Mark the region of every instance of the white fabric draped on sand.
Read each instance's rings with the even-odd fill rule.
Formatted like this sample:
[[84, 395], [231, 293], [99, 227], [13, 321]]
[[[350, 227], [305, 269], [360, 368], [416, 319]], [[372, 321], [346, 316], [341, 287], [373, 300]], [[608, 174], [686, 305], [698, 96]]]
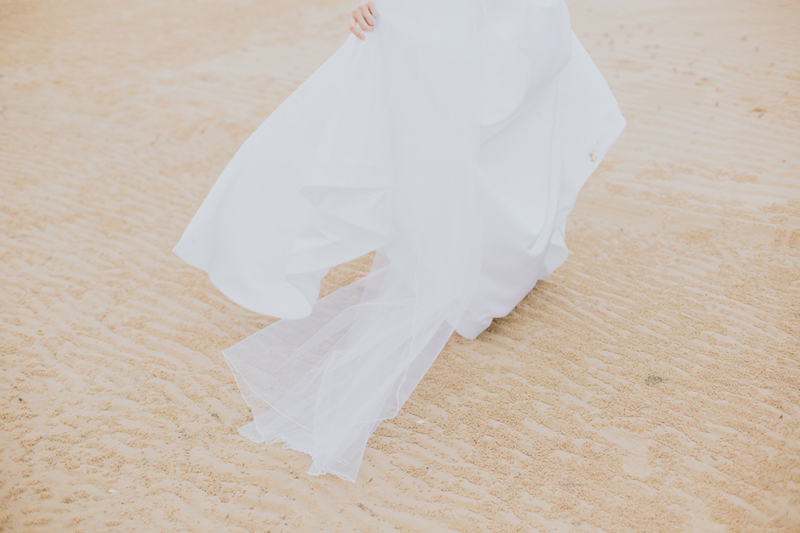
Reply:
[[[562, 0], [376, 0], [376, 28], [363, 43], [352, 37], [277, 109], [241, 147], [210, 192], [174, 250], [183, 260], [208, 272], [213, 283], [232, 300], [256, 312], [283, 318], [223, 352], [255, 417], [240, 433], [260, 443], [282, 442], [313, 457], [310, 474], [332, 473], [354, 482], [369, 438], [381, 420], [395, 416], [454, 331], [473, 339], [497, 317], [507, 315], [526, 294], [565, 260], [564, 225], [581, 187], [622, 130], [625, 122], [604, 80], [570, 29], [569, 14]], [[330, 268], [376, 250], [370, 275], [318, 300], [321, 280]]]

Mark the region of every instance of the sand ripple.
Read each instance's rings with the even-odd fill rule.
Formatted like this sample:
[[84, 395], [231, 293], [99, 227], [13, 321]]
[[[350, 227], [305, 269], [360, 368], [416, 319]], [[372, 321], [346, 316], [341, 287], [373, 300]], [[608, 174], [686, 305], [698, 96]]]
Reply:
[[[257, 447], [235, 432], [250, 416], [219, 351], [267, 324], [270, 320], [242, 310], [219, 295], [203, 276], [169, 253], [194, 211], [239, 144], [344, 39], [344, 2], [329, 0], [250, 2], [112, 2], [35, 0], [0, 3], [0, 350], [0, 531], [432, 531], [786, 532], [800, 530], [800, 69], [800, 4], [787, 0], [570, 1], [574, 25], [619, 99], [630, 126], [583, 192], [569, 223], [568, 242], [573, 253], [565, 265], [474, 342], [454, 337], [396, 420], [382, 424], [371, 441], [358, 484], [306, 476], [307, 457], [277, 447]], [[327, 292], [353, 279], [367, 259], [335, 270], [326, 281]]]

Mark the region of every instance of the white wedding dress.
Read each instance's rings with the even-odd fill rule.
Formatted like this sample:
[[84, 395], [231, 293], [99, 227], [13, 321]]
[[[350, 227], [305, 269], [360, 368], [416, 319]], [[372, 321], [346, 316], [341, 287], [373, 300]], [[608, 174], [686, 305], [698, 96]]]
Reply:
[[[565, 223], [581, 188], [626, 124], [603, 78], [571, 30], [568, 10], [562, 0], [376, 0], [375, 30], [362, 42], [353, 36], [258, 128], [233, 157], [174, 249], [185, 262], [207, 271], [213, 283], [235, 302], [258, 313], [284, 318], [223, 351], [255, 419], [239, 431], [256, 442], [281, 442], [312, 457], [311, 474], [332, 473], [354, 482], [369, 437], [382, 420], [395, 416], [454, 331], [471, 340], [489, 326], [493, 318], [507, 315], [540, 280], [551, 274], [566, 258]], [[370, 275], [319, 300], [320, 281], [331, 268], [376, 250]]]

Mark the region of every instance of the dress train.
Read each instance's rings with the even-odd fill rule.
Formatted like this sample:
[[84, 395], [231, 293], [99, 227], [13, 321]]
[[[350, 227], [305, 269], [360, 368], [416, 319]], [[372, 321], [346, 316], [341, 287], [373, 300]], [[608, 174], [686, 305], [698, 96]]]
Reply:
[[[311, 474], [332, 473], [354, 482], [369, 438], [381, 420], [395, 416], [454, 331], [473, 339], [496, 317], [506, 316], [533, 287], [566, 260], [565, 224], [583, 185], [626, 124], [607, 85], [570, 28], [569, 14], [563, 0], [376, 0], [376, 27], [363, 43], [353, 36], [276, 110], [239, 149], [188, 226], [174, 252], [186, 262], [208, 272], [213, 283], [232, 300], [255, 312], [284, 318], [223, 351], [255, 419], [239, 431], [256, 442], [281, 442], [312, 457]], [[370, 275], [319, 300], [320, 282], [330, 268], [376, 250]]]

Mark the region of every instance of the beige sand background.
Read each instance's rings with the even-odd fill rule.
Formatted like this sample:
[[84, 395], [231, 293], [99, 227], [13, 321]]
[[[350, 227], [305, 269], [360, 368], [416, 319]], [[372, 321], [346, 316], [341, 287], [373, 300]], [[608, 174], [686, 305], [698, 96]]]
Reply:
[[[0, 530], [19, 532], [195, 532], [372, 531], [800, 532], [800, 3], [793, 0], [569, 0], [575, 29], [606, 76], [630, 124], [626, 132], [582, 192], [567, 231], [572, 254], [564, 266], [474, 342], [454, 337], [397, 418], [382, 424], [371, 440], [357, 484], [307, 476], [308, 457], [276, 446], [257, 446], [235, 432], [251, 416], [219, 351], [272, 321], [235, 306], [216, 291], [203, 274], [181, 263], [170, 251], [224, 165], [259, 123], [344, 40], [346, 0], [69, 0], [0, 0], [0, 344]], [[353, 280], [365, 261], [336, 269], [327, 279], [326, 293]]]

